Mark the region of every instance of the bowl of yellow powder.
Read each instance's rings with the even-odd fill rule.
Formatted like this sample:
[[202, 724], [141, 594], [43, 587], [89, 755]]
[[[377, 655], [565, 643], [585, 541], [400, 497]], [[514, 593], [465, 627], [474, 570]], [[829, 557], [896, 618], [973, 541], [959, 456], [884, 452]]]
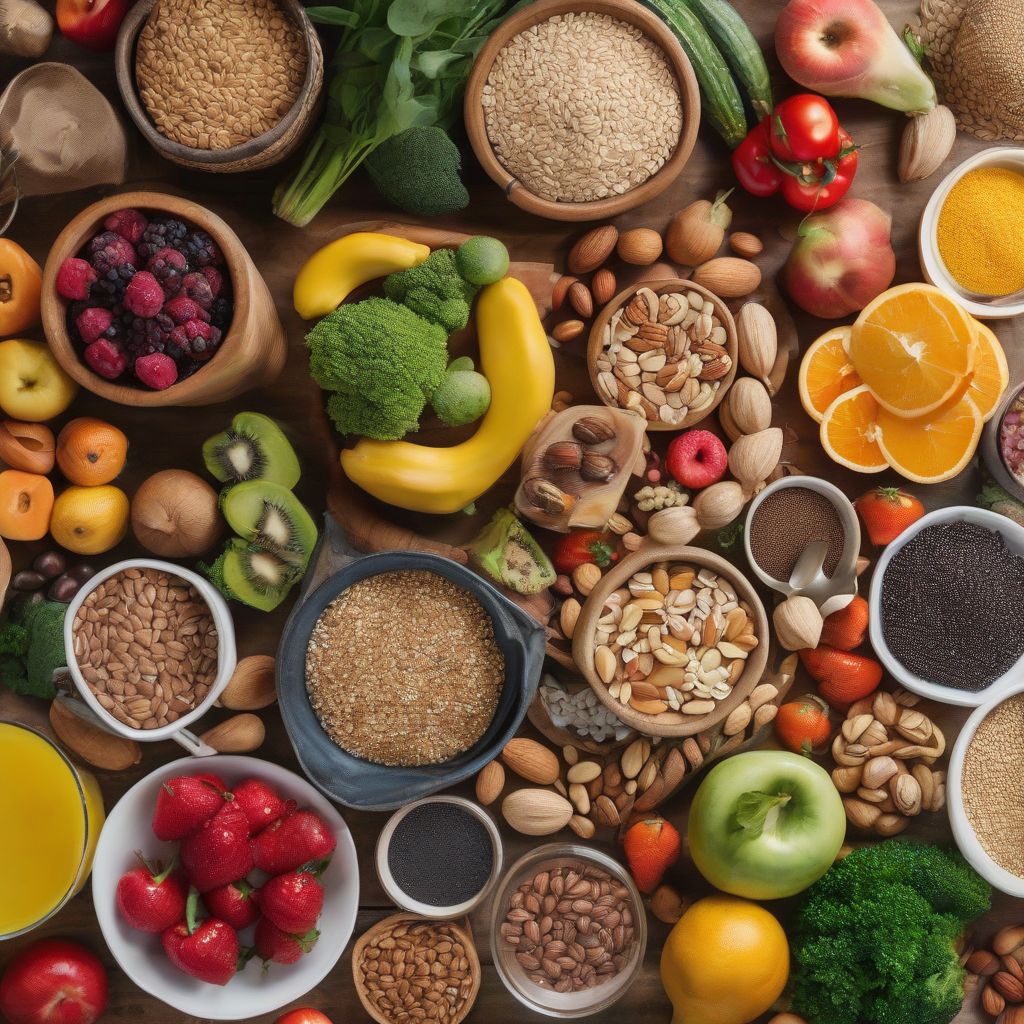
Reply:
[[972, 315], [982, 318], [1006, 318], [1024, 314], [1024, 296], [1008, 303], [1005, 297], [1024, 290], [1024, 174], [1024, 148], [995, 147], [976, 154], [953, 170], [937, 187], [923, 212], [919, 233], [919, 246], [922, 269], [927, 280], [959, 301]]

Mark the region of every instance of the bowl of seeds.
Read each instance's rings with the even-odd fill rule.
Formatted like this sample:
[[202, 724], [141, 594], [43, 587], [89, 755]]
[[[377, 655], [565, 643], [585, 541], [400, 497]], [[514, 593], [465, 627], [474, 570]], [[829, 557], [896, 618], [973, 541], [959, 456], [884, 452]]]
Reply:
[[692, 152], [700, 119], [700, 97], [693, 69], [676, 37], [658, 17], [639, 4], [610, 0], [538, 0], [510, 16], [493, 32], [476, 59], [465, 91], [464, 118], [472, 148], [483, 168], [516, 206], [540, 216], [563, 221], [595, 220], [615, 216], [663, 193], [678, 177]]

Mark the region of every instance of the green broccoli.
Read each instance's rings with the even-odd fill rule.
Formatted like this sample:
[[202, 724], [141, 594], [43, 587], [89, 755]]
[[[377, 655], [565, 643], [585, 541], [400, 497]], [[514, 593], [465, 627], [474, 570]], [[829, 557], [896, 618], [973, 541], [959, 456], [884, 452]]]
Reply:
[[469, 204], [469, 195], [460, 178], [461, 156], [458, 148], [443, 129], [436, 125], [412, 127], [386, 140], [365, 160], [365, 165], [380, 194], [391, 204], [410, 213], [425, 216], [438, 216], [463, 209]]
[[0, 655], [11, 655], [21, 659], [26, 653], [28, 640], [27, 631], [21, 622], [9, 621], [0, 624]]
[[217, 558], [211, 563], [199, 562], [196, 567], [196, 571], [205, 576], [220, 593], [228, 600], [234, 600], [235, 596], [226, 583], [224, 576], [224, 565], [229, 547], [225, 547]]
[[442, 327], [448, 335], [462, 329], [469, 323], [470, 307], [477, 290], [462, 277], [457, 267], [455, 253], [449, 249], [440, 248], [433, 251], [423, 262], [412, 268], [391, 274], [384, 280], [384, 291], [387, 298], [403, 304], [420, 316]]
[[398, 302], [376, 297], [352, 304], [344, 304], [320, 320], [306, 336], [311, 375], [323, 389], [336, 392], [327, 403], [328, 412], [339, 432], [385, 440], [398, 439], [416, 428], [426, 402], [444, 378], [447, 361], [447, 331]]
[[792, 945], [794, 1010], [813, 1024], [949, 1024], [962, 1004], [964, 975], [955, 946], [967, 923], [990, 909], [991, 889], [957, 852], [943, 847], [896, 841], [855, 850], [836, 864], [806, 892], [796, 916]]
[[0, 659], [0, 681], [16, 693], [48, 699], [55, 696], [56, 691], [53, 680], [54, 672], [67, 664], [63, 630], [68, 605], [50, 600], [27, 605], [0, 628], [0, 632], [8, 641]]

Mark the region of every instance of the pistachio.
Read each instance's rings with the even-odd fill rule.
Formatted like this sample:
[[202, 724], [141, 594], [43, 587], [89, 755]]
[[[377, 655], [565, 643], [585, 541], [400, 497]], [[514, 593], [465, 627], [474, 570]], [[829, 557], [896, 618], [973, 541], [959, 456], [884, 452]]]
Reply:
[[538, 477], [532, 477], [524, 482], [524, 493], [532, 505], [552, 515], [560, 515], [572, 508], [576, 500], [571, 496], [546, 479]]
[[579, 470], [583, 453], [582, 444], [572, 441], [559, 441], [549, 445], [544, 451], [543, 462], [546, 468], [556, 472]]
[[596, 416], [587, 416], [579, 419], [573, 424], [572, 433], [577, 440], [586, 445], [595, 445], [615, 439], [616, 434], [614, 428], [604, 420]]
[[617, 466], [614, 460], [608, 456], [589, 451], [584, 451], [580, 467], [580, 474], [584, 480], [592, 482], [607, 482], [613, 478], [617, 470]]
[[762, 305], [749, 301], [742, 307], [737, 318], [738, 346], [739, 360], [744, 369], [763, 384], [771, 395], [774, 390], [769, 378], [778, 354], [777, 330], [775, 322], [770, 312]]

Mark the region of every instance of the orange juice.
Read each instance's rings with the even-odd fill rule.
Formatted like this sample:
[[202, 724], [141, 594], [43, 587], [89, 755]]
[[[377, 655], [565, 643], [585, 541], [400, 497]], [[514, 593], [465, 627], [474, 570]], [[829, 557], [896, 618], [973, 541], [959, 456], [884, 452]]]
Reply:
[[82, 887], [90, 871], [95, 844], [104, 819], [101, 795], [94, 776], [75, 767], [52, 742], [29, 728], [8, 722], [0, 722], [0, 852], [0, 940], [27, 931], [53, 914]]

